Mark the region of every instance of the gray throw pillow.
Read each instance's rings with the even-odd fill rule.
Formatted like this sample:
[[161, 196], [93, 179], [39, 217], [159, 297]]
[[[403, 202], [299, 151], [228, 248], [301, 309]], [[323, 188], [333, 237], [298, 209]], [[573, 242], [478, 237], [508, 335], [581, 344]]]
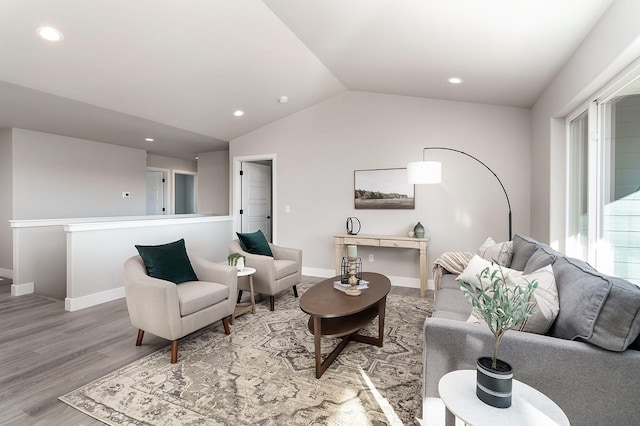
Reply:
[[513, 254], [509, 268], [523, 271], [529, 259], [537, 248], [538, 242], [528, 237], [524, 237], [517, 234], [513, 238]]
[[553, 263], [556, 259], [556, 255], [547, 252], [544, 247], [539, 247], [532, 255], [527, 262], [523, 272], [525, 274], [529, 274]]
[[624, 351], [640, 334], [640, 288], [626, 280], [607, 276], [598, 272], [584, 262], [564, 257], [558, 257], [553, 265], [560, 305], [560, 312], [548, 335], [571, 340], [581, 340], [612, 351]]

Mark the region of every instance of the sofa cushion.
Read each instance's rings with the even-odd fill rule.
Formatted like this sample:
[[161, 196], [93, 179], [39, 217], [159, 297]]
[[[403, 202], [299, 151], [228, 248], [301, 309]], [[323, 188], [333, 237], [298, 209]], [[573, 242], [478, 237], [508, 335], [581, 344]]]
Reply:
[[223, 301], [229, 297], [229, 290], [227, 286], [217, 283], [201, 281], [189, 281], [177, 286], [179, 303], [180, 315], [183, 317], [194, 313]]
[[513, 238], [513, 256], [509, 267], [516, 270], [523, 271], [529, 259], [537, 249], [538, 245], [538, 242], [528, 237], [524, 237], [517, 234]]
[[252, 233], [236, 233], [239, 239], [239, 242], [243, 250], [249, 253], [254, 254], [268, 256], [273, 257], [273, 255], [268, 242], [261, 230], [257, 230], [256, 232]]
[[197, 281], [198, 279], [189, 260], [185, 247], [184, 238], [174, 242], [155, 246], [135, 245], [143, 261], [148, 275], [152, 277], [172, 282], [178, 284], [189, 281]]
[[513, 252], [513, 243], [512, 241], [497, 243], [490, 237], [488, 237], [478, 250], [477, 254], [486, 260], [495, 262], [503, 266], [508, 266], [510, 265]]
[[549, 333], [551, 336], [572, 340], [586, 341], [603, 348], [614, 351], [623, 351], [637, 338], [640, 331], [640, 288], [634, 284], [622, 279], [610, 277], [600, 273], [584, 262], [562, 256], [557, 259], [553, 266], [558, 290], [560, 305], [559, 315]]
[[440, 289], [442, 289], [446, 288], [459, 290], [460, 288], [460, 284], [457, 280], [458, 275], [454, 274], [443, 274], [440, 285]]

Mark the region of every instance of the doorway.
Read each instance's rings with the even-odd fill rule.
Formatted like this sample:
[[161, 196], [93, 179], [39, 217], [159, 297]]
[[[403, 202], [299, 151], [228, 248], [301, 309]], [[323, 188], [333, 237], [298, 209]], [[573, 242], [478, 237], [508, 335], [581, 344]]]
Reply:
[[174, 209], [173, 210], [174, 214], [196, 214], [196, 197], [197, 183], [196, 174], [192, 172], [180, 171], [174, 171], [173, 174]]
[[275, 155], [258, 157], [234, 157], [234, 167], [233, 182], [234, 194], [233, 201], [237, 232], [253, 232], [260, 230], [264, 233], [268, 241], [275, 243], [276, 229], [275, 212], [273, 208], [275, 204]]

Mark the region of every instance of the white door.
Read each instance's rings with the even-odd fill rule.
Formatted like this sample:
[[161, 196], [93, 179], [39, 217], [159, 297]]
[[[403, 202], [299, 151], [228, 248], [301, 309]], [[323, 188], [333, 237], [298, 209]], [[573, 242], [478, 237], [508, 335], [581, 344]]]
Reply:
[[242, 233], [256, 232], [259, 228], [264, 233], [268, 241], [272, 241], [271, 231], [272, 227], [271, 198], [271, 166], [243, 161], [242, 166], [241, 184], [242, 198], [241, 215]]
[[147, 215], [161, 215], [166, 214], [165, 201], [165, 188], [166, 180], [164, 172], [149, 170], [146, 175], [147, 181], [147, 192], [146, 197]]

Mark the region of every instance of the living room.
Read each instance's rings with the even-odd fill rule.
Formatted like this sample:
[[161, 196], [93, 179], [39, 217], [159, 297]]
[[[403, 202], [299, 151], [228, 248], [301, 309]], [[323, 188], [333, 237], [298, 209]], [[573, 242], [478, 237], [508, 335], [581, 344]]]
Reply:
[[[201, 158], [222, 153], [229, 162], [220, 179], [229, 185], [229, 190], [205, 205], [199, 204], [197, 213], [234, 215], [233, 176], [225, 176], [238, 158], [274, 158], [274, 217], [276, 228], [274, 242], [304, 249], [304, 275], [329, 276], [334, 267], [333, 235], [344, 232], [345, 218], [356, 215], [362, 223], [362, 233], [404, 235], [419, 221], [424, 224], [430, 237], [429, 254], [430, 261], [447, 251], [474, 250], [489, 236], [501, 241], [507, 240], [507, 210], [503, 194], [493, 177], [476, 165], [443, 153], [430, 157], [443, 162], [443, 185], [420, 185], [415, 187], [415, 210], [356, 210], [353, 205], [354, 171], [406, 167], [407, 163], [422, 159], [424, 146], [445, 146], [471, 153], [491, 166], [504, 183], [513, 207], [514, 232], [532, 236], [562, 251], [566, 248], [567, 178], [566, 119], [614, 80], [636, 71], [640, 50], [640, 32], [636, 24], [640, 11], [634, 0], [594, 2], [588, 18], [582, 19], [582, 37], [574, 34], [564, 53], [535, 79], [546, 83], [521, 103], [492, 101], [508, 94], [510, 86], [481, 87], [465, 74], [463, 84], [454, 87], [445, 81], [458, 71], [452, 68], [440, 77], [444, 88], [430, 96], [416, 91], [386, 90], [379, 81], [375, 91], [348, 79], [349, 71], [335, 66], [342, 79], [332, 75], [333, 65], [330, 55], [319, 50], [314, 57], [325, 70], [318, 82], [322, 95], [300, 99], [280, 83], [275, 96], [268, 94], [273, 110], [258, 117], [247, 108], [246, 117], [231, 117], [232, 111], [244, 105], [224, 105], [225, 117], [207, 128], [193, 109], [169, 121], [169, 99], [181, 97], [177, 88], [152, 107], [137, 97], [128, 106], [126, 91], [121, 95], [121, 105], [94, 102], [96, 106], [134, 117], [136, 108], [147, 111], [139, 118], [156, 124], [204, 138], [196, 151], [181, 158], [145, 145], [113, 147], [106, 138], [84, 136], [77, 130], [31, 126], [16, 119], [7, 123], [11, 106], [1, 101], [3, 134], [0, 138], [0, 210], [1, 228], [0, 269], [5, 277], [13, 271], [10, 220], [90, 216], [144, 215], [144, 173], [149, 166], [202, 171]], [[419, 275], [418, 264], [409, 252], [370, 248], [374, 263], [364, 257], [364, 270], [380, 271], [416, 288]], [[25, 73], [24, 79], [0, 73], [3, 84], [43, 92], [48, 96], [65, 96], [88, 109], [101, 92], [92, 87], [91, 81], [83, 81], [73, 93], [47, 86], [40, 75]], [[265, 11], [278, 14], [279, 31], [297, 33], [295, 52], [313, 45], [292, 10], [287, 14], [286, 2], [258, 1], [259, 17]], [[32, 162], [39, 150], [58, 142], [68, 146], [85, 144], [97, 149], [72, 160], [46, 155], [35, 168]], [[119, 208], [82, 183], [96, 181], [95, 168], [111, 182], [108, 191], [117, 191]], [[42, 180], [48, 194], [61, 194], [42, 199], [22, 190], [26, 177]], [[4, 57], [14, 58], [22, 71], [51, 53], [24, 59], [13, 51]], [[20, 14], [3, 13], [3, 23], [13, 31], [23, 10], [12, 4]], [[529, 47], [495, 45], [494, 49], [521, 50], [513, 62], [524, 61]], [[524, 75], [505, 77], [514, 87], [532, 77]], [[133, 161], [131, 179], [122, 172], [124, 157]], [[67, 206], [96, 206], [103, 211], [70, 210]], [[122, 152], [109, 163], [101, 153], [118, 150]], [[29, 156], [16, 158], [26, 144], [25, 139], [30, 137]], [[314, 82], [301, 73], [299, 86], [312, 86]], [[238, 69], [253, 67], [250, 58], [236, 63]], [[464, 91], [483, 93], [489, 97], [465, 98]], [[225, 140], [229, 144], [215, 150], [205, 146]], [[121, 200], [120, 191], [132, 191], [132, 200]], [[475, 57], [469, 68], [477, 67], [487, 57]], [[198, 192], [207, 192], [207, 183], [199, 178]], [[259, 90], [260, 83], [252, 80], [246, 91]], [[73, 43], [74, 37], [61, 28], [65, 35], [64, 43]], [[287, 105], [276, 102], [280, 95], [289, 95]], [[540, 26], [530, 29], [542, 37], [546, 31]], [[203, 115], [224, 115], [213, 107]], [[44, 182], [64, 182], [63, 186], [47, 187]], [[34, 20], [31, 36], [44, 19]], [[386, 56], [373, 56], [381, 68]], [[127, 78], [122, 83], [126, 90], [134, 90]], [[433, 74], [424, 73], [424, 80], [437, 79]], [[553, 16], [554, 4], [548, 3], [548, 14]], [[253, 119], [252, 124], [237, 124], [244, 119]], [[159, 165], [162, 158], [174, 165]], [[112, 70], [115, 83], [120, 72]], [[63, 118], [71, 125], [74, 117]], [[9, 139], [6, 129], [14, 129]]]

